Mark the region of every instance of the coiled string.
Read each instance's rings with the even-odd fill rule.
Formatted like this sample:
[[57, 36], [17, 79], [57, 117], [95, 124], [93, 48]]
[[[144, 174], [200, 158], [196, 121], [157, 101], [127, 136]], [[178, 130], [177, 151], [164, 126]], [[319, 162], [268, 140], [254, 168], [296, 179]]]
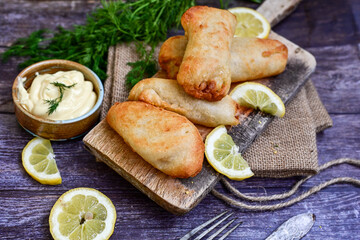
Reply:
[[[338, 183], [349, 183], [354, 185], [360, 187], [360, 180], [348, 177], [340, 177], [338, 178], [334, 178], [318, 185], [313, 187], [307, 191], [292, 199], [281, 203], [265, 205], [252, 205], [233, 199], [226, 195], [221, 193], [214, 189], [212, 191], [213, 195], [229, 204], [234, 206], [256, 211], [269, 210], [275, 210], [289, 206], [294, 204], [300, 201], [317, 192], [330, 185]], [[221, 180], [225, 187], [237, 197], [245, 200], [261, 202], [266, 201], [270, 201], [284, 199], [290, 197], [295, 194], [301, 185], [306, 181], [316, 175], [310, 175], [300, 180], [293, 186], [291, 190], [282, 194], [276, 194], [269, 196], [251, 196], [244, 194], [240, 192], [234, 187], [224, 177]], [[333, 166], [345, 163], [360, 167], [360, 160], [358, 160], [347, 158], [340, 158], [321, 165], [319, 169], [319, 172]]]

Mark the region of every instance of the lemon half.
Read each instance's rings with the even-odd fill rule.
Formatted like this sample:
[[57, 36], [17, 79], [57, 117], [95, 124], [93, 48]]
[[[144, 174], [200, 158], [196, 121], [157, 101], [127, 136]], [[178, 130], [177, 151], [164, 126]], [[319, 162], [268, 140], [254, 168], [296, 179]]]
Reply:
[[46, 184], [53, 185], [61, 184], [62, 180], [56, 164], [55, 157], [50, 141], [48, 140], [36, 137], [27, 144], [23, 150], [22, 155], [22, 163], [27, 173], [34, 179], [42, 184]]
[[66, 192], [57, 200], [52, 209], [49, 218], [50, 232], [55, 240], [100, 240], [109, 239], [114, 230], [116, 219], [116, 211], [114, 206], [110, 199], [100, 192], [94, 189], [88, 188], [76, 188]]
[[254, 38], [263, 38], [263, 39], [267, 38], [270, 32], [271, 28], [269, 23], [263, 15], [256, 11], [250, 8], [240, 7], [235, 8], [227, 9], [236, 16], [237, 21], [237, 25], [235, 31], [235, 37]]
[[269, 88], [264, 85], [258, 83], [250, 82], [245, 82], [247, 83], [240, 84], [231, 91], [230, 95], [239, 105], [255, 109], [259, 109], [262, 111], [278, 117], [283, 117], [285, 113], [285, 107], [280, 97], [276, 94]]
[[242, 157], [239, 152], [239, 148], [233, 141], [230, 135], [227, 134], [227, 131], [224, 125], [221, 125], [212, 130], [206, 139], [205, 144], [205, 154], [208, 161], [216, 171], [234, 180], [242, 180], [250, 177], [254, 175], [247, 163]]

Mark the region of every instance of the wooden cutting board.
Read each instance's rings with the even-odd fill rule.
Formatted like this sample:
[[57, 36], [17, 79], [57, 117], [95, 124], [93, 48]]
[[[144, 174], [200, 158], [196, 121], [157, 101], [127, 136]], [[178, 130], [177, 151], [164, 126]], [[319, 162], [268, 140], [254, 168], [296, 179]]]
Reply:
[[[175, 179], [168, 176], [153, 167], [145, 161], [129, 147], [119, 135], [103, 120], [86, 135], [83, 140], [87, 149], [99, 160], [104, 162], [137, 188], [162, 207], [175, 214], [183, 214], [189, 211], [199, 203], [215, 185], [219, 181], [220, 177], [205, 160], [203, 166], [202, 170], [196, 177], [187, 179]], [[268, 86], [281, 97], [285, 104], [291, 100], [305, 83], [315, 68], [316, 64], [315, 58], [308, 52], [282, 37], [271, 31], [269, 38], [278, 40], [284, 43], [288, 47], [289, 53], [288, 65], [285, 71], [281, 74], [271, 79], [264, 79], [256, 81]], [[240, 124], [229, 129], [229, 133], [239, 147], [242, 152], [264, 131], [268, 124], [272, 121], [273, 117], [256, 111], [249, 111], [242, 120]], [[203, 137], [209, 132], [210, 128], [198, 127]], [[268, 19], [274, 20], [280, 15], [272, 14], [271, 16], [267, 15]]]

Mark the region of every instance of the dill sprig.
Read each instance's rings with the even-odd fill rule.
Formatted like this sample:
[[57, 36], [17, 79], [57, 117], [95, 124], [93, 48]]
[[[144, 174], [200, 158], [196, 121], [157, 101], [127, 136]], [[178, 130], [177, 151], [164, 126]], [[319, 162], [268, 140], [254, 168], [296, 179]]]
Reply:
[[[187, 9], [195, 4], [195, 0], [147, 0], [109, 1], [101, 0], [102, 7], [98, 8], [92, 13], [88, 15], [85, 25], [76, 25], [70, 30], [59, 27], [57, 31], [41, 30], [34, 32], [27, 38], [18, 39], [9, 49], [2, 54], [1, 59], [6, 60], [11, 56], [25, 56], [29, 58], [19, 65], [20, 69], [40, 61], [50, 59], [66, 59], [81, 63], [91, 69], [104, 81], [106, 77], [106, 69], [108, 48], [119, 43], [134, 42], [138, 45], [137, 50], [140, 57], [139, 61], [129, 64], [134, 68], [129, 73], [127, 77], [127, 83], [132, 86], [142, 79], [149, 76], [156, 71], [156, 66], [153, 54], [155, 46], [166, 39], [168, 29], [179, 24], [181, 16]], [[150, 45], [151, 50], [147, 51], [145, 45]]]
[[60, 95], [60, 96], [54, 99], [46, 100], [44, 100], [45, 102], [49, 104], [48, 112], [48, 115], [51, 115], [57, 108], [60, 102], [62, 101], [64, 93], [66, 89], [69, 89], [75, 86], [77, 84], [75, 83], [71, 85], [66, 85], [62, 83], [56, 82], [52, 82], [50, 83], [57, 87], [58, 87]]
[[263, 1], [264, 0], [249, 0], [255, 3], [261, 4]]

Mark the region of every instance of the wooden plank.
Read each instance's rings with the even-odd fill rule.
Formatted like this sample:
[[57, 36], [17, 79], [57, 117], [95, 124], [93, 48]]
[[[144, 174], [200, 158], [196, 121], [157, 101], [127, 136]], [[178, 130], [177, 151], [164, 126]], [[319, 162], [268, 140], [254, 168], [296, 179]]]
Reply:
[[304, 48], [323, 46], [332, 46], [348, 44], [357, 44], [360, 36], [359, 27], [360, 22], [354, 22], [354, 16], [358, 15], [358, 12], [354, 11], [353, 7], [360, 4], [358, 1], [332, 1], [330, 4], [329, 1], [318, 1], [304, 0], [292, 14], [291, 17], [286, 19], [277, 25], [274, 29], [277, 33]]
[[[331, 160], [338, 158], [347, 157], [356, 159], [360, 159], [360, 123], [359, 118], [360, 114], [330, 114], [334, 124], [333, 127], [317, 135], [317, 142], [319, 158], [319, 163], [322, 164]], [[350, 176], [360, 177], [360, 171], [355, 172], [349, 173], [349, 177]], [[333, 172], [339, 173], [343, 173], [347, 174], [347, 170], [342, 171], [343, 168], [339, 170]]]
[[317, 68], [312, 77], [314, 83], [316, 87], [320, 97], [329, 113], [360, 113], [360, 106], [359, 102], [360, 98], [360, 58], [358, 45], [340, 45], [338, 46], [332, 46], [309, 48], [309, 51], [317, 58]]
[[[0, 60], [0, 113], [14, 113], [14, 105], [12, 99], [12, 85], [19, 71], [16, 66], [20, 63], [21, 60], [12, 58], [7, 62], [5, 63]], [[0, 47], [0, 54], [6, 50], [6, 48], [2, 47]]]
[[54, 1], [23, 1], [17, 0], [15, 1], [3, 1], [0, 5], [0, 32], [5, 34], [0, 39], [0, 46], [10, 46], [18, 37], [25, 37], [32, 33], [33, 31], [46, 28], [54, 30], [58, 26], [68, 28], [75, 24], [81, 24], [85, 22], [86, 18], [86, 14], [99, 5], [99, 1]]
[[[102, 190], [115, 204], [118, 214], [114, 233], [111, 239], [177, 239], [191, 229], [208, 219], [225, 210], [229, 210], [234, 213], [233, 217], [237, 217], [244, 223], [227, 239], [247, 239], [252, 240], [263, 239], [280, 225], [284, 221], [298, 213], [309, 212], [314, 212], [316, 216], [315, 226], [304, 239], [326, 239], [333, 240], [346, 237], [352, 239], [360, 233], [358, 226], [358, 208], [357, 204], [360, 200], [360, 192], [358, 188], [343, 186], [334, 186], [327, 189], [332, 191], [323, 191], [296, 205], [276, 212], [249, 212], [233, 209], [223, 204], [211, 194], [195, 210], [184, 216], [172, 216], [149, 201], [131, 193], [127, 194], [119, 194], [119, 192]], [[0, 228], [6, 239], [50, 239], [48, 220], [49, 213], [54, 203], [64, 191], [51, 191], [10, 191], [0, 197], [2, 217], [0, 221]], [[22, 232], [18, 229], [27, 229]], [[15, 211], [14, 202], [17, 207]]]

